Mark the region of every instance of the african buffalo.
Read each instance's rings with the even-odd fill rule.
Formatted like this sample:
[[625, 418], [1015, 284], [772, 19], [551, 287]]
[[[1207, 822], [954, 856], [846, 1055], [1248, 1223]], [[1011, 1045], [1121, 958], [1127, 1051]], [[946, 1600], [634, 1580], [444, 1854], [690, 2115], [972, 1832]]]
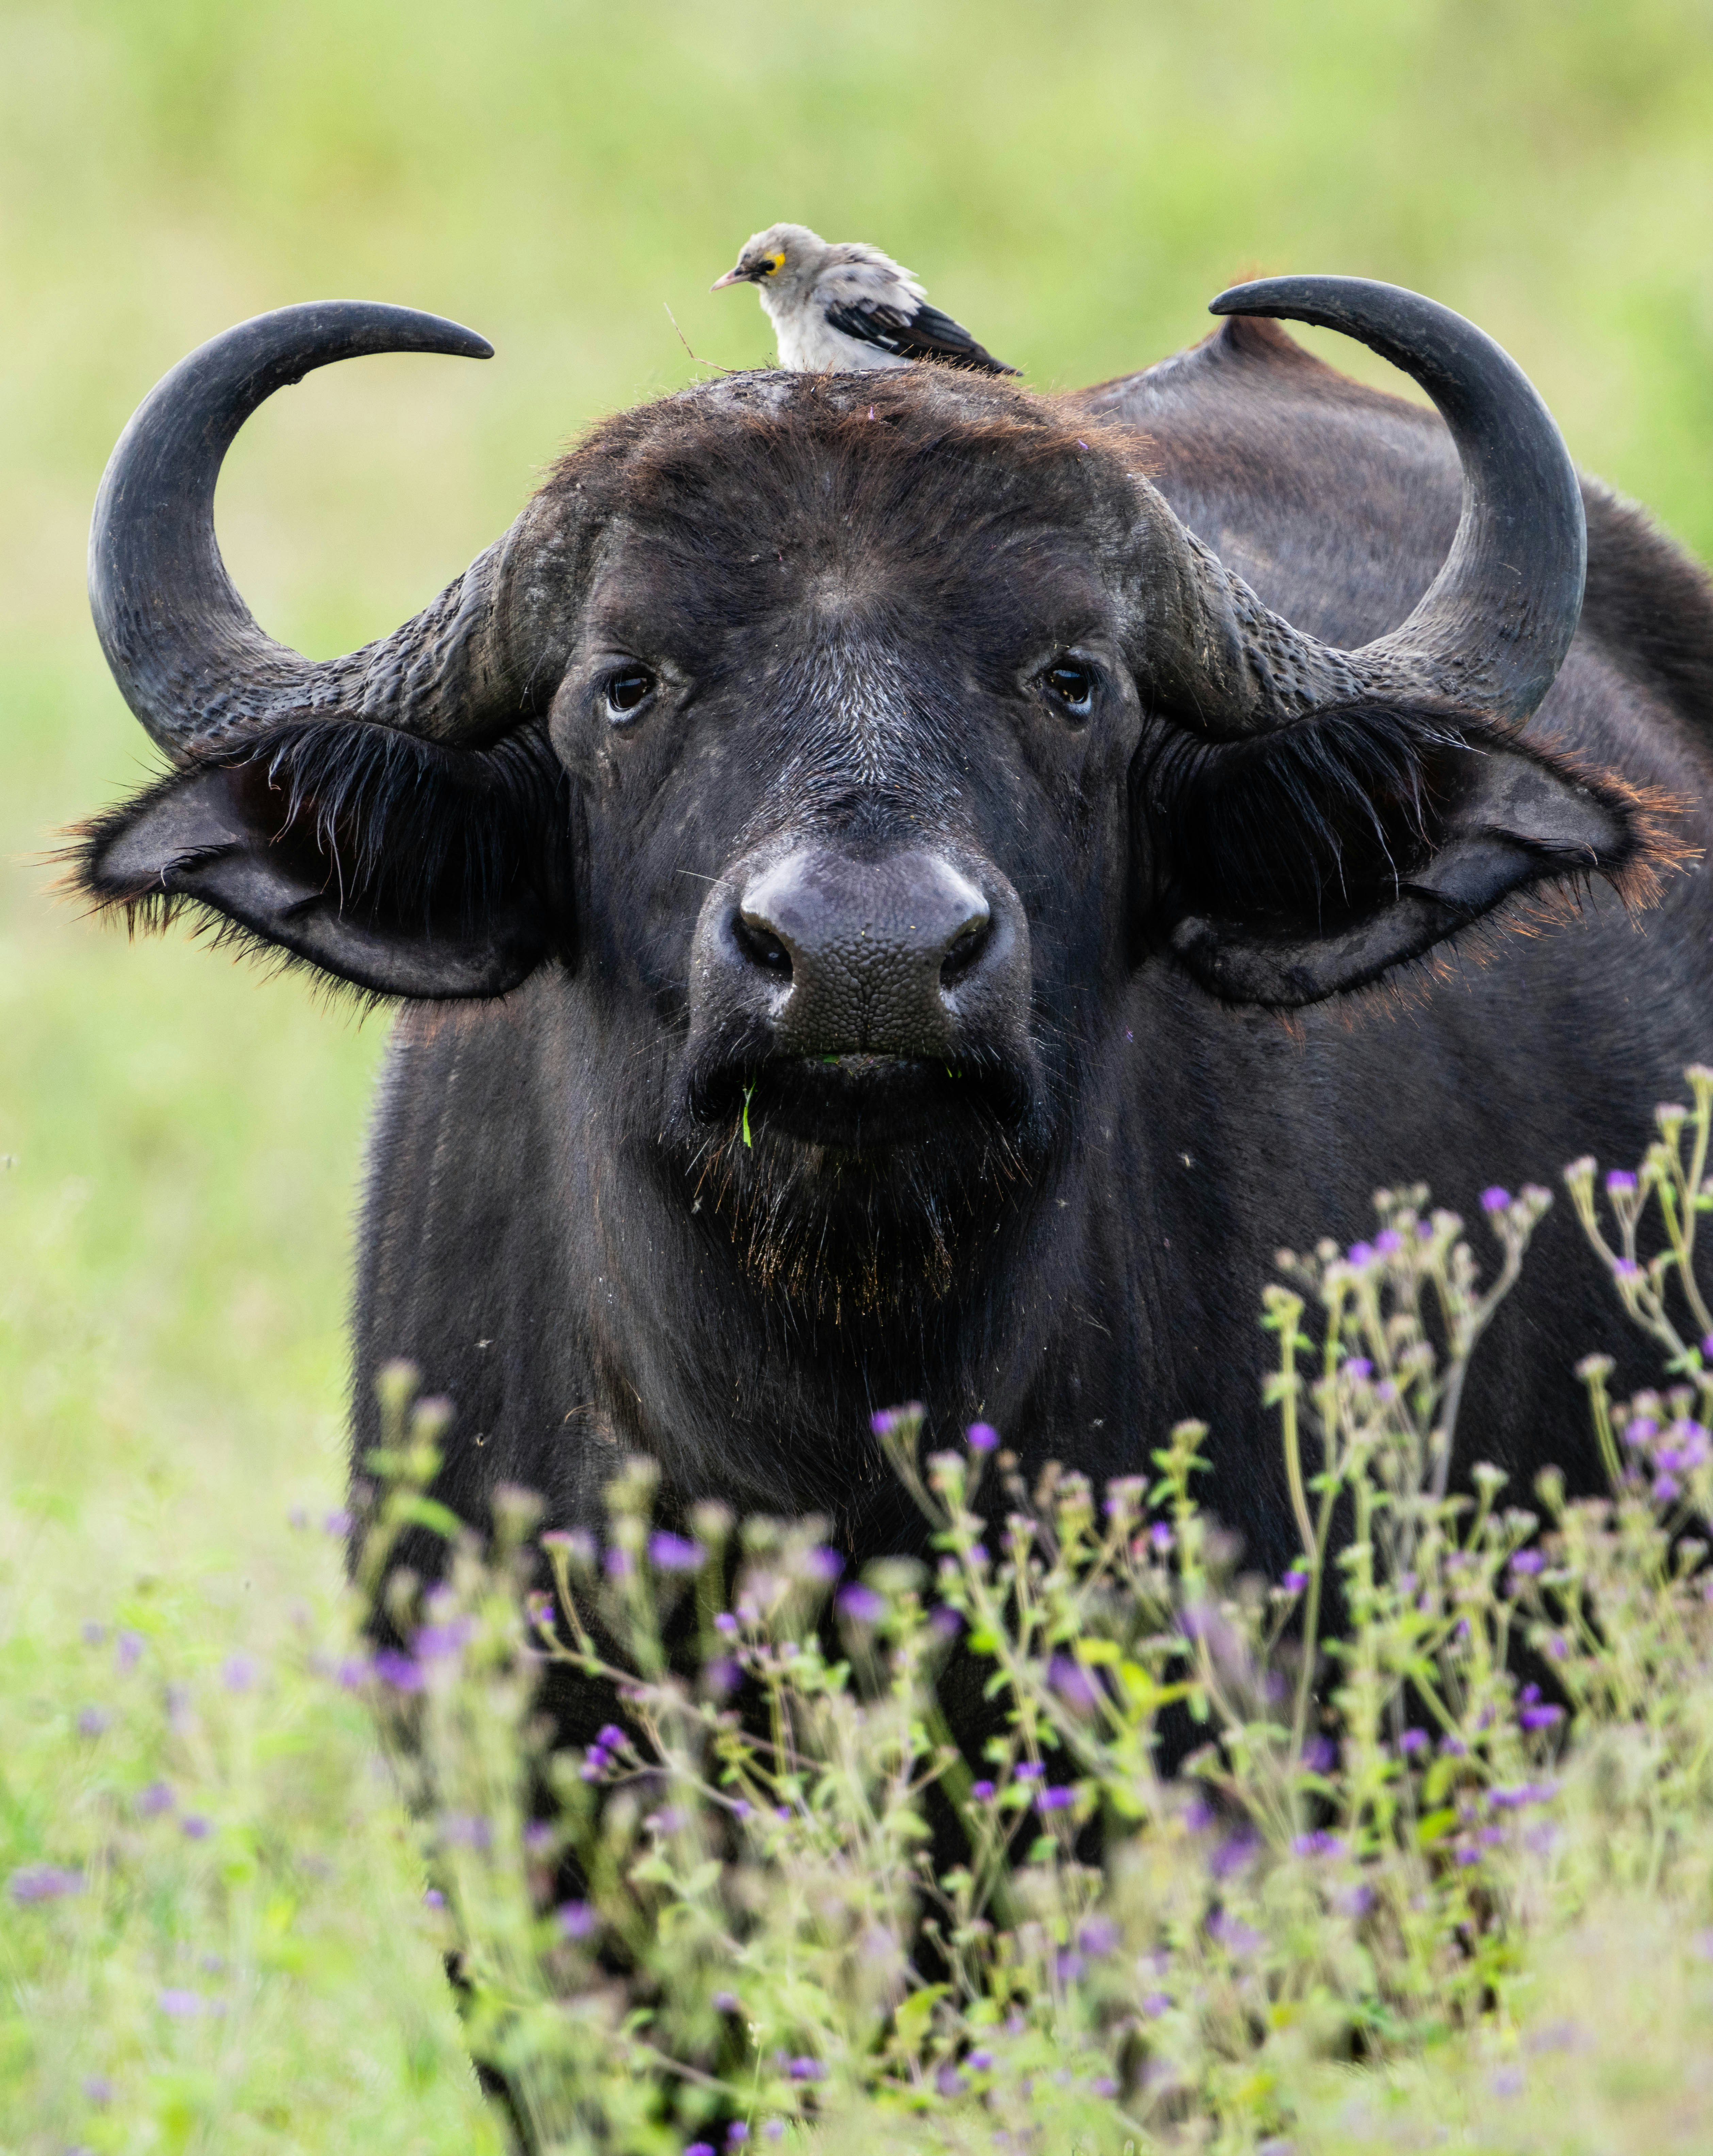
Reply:
[[[399, 1009], [372, 1144], [356, 1300], [356, 1441], [371, 1443], [377, 1365], [403, 1354], [457, 1405], [440, 1493], [473, 1520], [501, 1481], [541, 1490], [555, 1521], [590, 1520], [620, 1452], [654, 1455], [670, 1505], [714, 1493], [744, 1508], [825, 1511], [859, 1558], [912, 1534], [869, 1427], [874, 1409], [919, 1397], [941, 1437], [981, 1414], [1033, 1463], [1053, 1454], [1099, 1476], [1136, 1469], [1177, 1417], [1212, 1419], [1213, 1502], [1269, 1565], [1295, 1547], [1258, 1387], [1257, 1296], [1280, 1242], [1362, 1229], [1375, 1186], [1420, 1178], [1468, 1210], [1484, 1183], [1551, 1178], [1575, 1152], [1633, 1157], [1649, 1106], [1707, 1045], [1709, 892], [1692, 865], [1713, 755], [1713, 608], [1705, 578], [1633, 509], [1577, 480], [1551, 417], [1514, 364], [1470, 324], [1417, 295], [1356, 280], [1300, 277], [1237, 289], [1208, 342], [1135, 377], [1059, 399], [926, 365], [880, 377], [753, 373], [695, 386], [594, 426], [500, 540], [414, 621], [353, 655], [315, 665], [264, 638], [224, 574], [211, 517], [223, 452], [270, 393], [329, 361], [386, 349], [485, 354], [470, 332], [408, 311], [353, 303], [288, 308], [220, 336], [167, 377], [132, 419], [104, 480], [90, 549], [95, 619], [121, 690], [174, 767], [82, 835], [77, 874], [95, 901], [154, 925], [184, 906]], [[1570, 1366], [1612, 1331], [1603, 1287], [1561, 1217], [1495, 1333], [1468, 1413], [1489, 1457], [1592, 1475]], [[1439, 415], [1341, 378], [1255, 315], [1317, 321], [1362, 339], [1428, 389]]]

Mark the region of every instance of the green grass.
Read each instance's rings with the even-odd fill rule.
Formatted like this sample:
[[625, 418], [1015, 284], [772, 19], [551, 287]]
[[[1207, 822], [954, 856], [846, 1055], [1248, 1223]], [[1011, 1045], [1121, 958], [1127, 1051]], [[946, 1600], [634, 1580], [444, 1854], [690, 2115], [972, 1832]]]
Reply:
[[[780, 8], [305, 0], [290, 8], [211, 0], [8, 0], [0, 25], [0, 1794], [11, 1861], [100, 1797], [111, 1763], [64, 1735], [88, 1685], [79, 1625], [147, 1609], [162, 1672], [290, 1638], [294, 1602], [324, 1611], [338, 1574], [334, 1547], [285, 1528], [288, 1508], [338, 1502], [349, 1218], [367, 1096], [384, 1030], [177, 941], [129, 949], [53, 900], [41, 858], [59, 829], [134, 782], [150, 761], [95, 653], [81, 593], [86, 517], [103, 462], [130, 409], [158, 375], [200, 339], [259, 308], [331, 293], [395, 298], [469, 320], [499, 346], [485, 367], [395, 357], [325, 373], [260, 413], [235, 451], [219, 506], [227, 558], [268, 628], [315, 654], [346, 647], [411, 612], [500, 530], [560, 444], [593, 415], [688, 377], [666, 304], [698, 354], [733, 365], [766, 358], [765, 325], [748, 295], [706, 293], [748, 232], [780, 215], [880, 240], [925, 275], [932, 294], [1039, 383], [1076, 383], [1140, 365], [1202, 334], [1205, 299], [1242, 270], [1320, 268], [1397, 278], [1460, 306], [1501, 336], [1544, 389], [1579, 457], [1713, 553], [1713, 292], [1705, 205], [1713, 196], [1713, 26], [1702, 3], [1090, 6], [1049, 12], [1013, 1]], [[391, 1816], [351, 1719], [311, 1720], [315, 1771], [363, 1795], [345, 1883], [308, 1897], [346, 1943], [322, 1983], [285, 1984], [251, 2064], [204, 2083], [162, 2147], [459, 2147], [478, 2131], [408, 1861], [383, 1861]], [[66, 2065], [0, 2063], [0, 2148], [52, 2149], [96, 2132], [64, 2112]], [[0, 1938], [5, 1983], [105, 2071], [75, 1973], [36, 1965], [8, 1921]], [[185, 1925], [219, 1935], [250, 1920], [186, 1883]], [[129, 1984], [156, 1969], [155, 1932], [124, 1913]], [[126, 2072], [177, 2071], [141, 2019]], [[371, 2105], [360, 2140], [326, 2124], [360, 2085]]]

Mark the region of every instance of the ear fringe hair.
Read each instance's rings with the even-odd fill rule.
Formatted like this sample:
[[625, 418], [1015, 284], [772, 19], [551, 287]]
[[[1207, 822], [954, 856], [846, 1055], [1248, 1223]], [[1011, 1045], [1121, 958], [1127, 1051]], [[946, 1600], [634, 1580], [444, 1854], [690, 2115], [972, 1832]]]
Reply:
[[[466, 927], [524, 887], [536, 886], [551, 897], [565, 886], [563, 852], [569, 829], [568, 783], [539, 725], [524, 726], [485, 750], [458, 750], [369, 721], [307, 720], [286, 721], [233, 750], [206, 757], [165, 777], [139, 798], [74, 828], [59, 857], [68, 870], [64, 881], [101, 912], [123, 911], [132, 934], [166, 927], [187, 899], [156, 886], [117, 888], [99, 868], [105, 848], [139, 813], [200, 769], [221, 768], [249, 776], [267, 802], [259, 827], [275, 822], [271, 842], [312, 849], [344, 911], [430, 922], [454, 916]], [[216, 913], [215, 940], [281, 960], [285, 954]]]
[[[1432, 850], [1444, 793], [1446, 753], [1500, 746], [1485, 726], [1432, 711], [1367, 704], [1329, 708], [1277, 731], [1237, 742], [1212, 742], [1177, 724], [1165, 724], [1136, 767], [1133, 803], [1151, 829], [1167, 898], [1229, 920], [1312, 919], [1321, 927], [1389, 901]], [[1656, 903], [1664, 878], [1697, 851], [1680, 837], [1681, 801], [1657, 789], [1638, 786], [1551, 743], [1531, 740], [1528, 748], [1551, 768], [1593, 793], [1615, 815], [1628, 839], [1624, 850], [1590, 865], [1634, 911]], [[1539, 927], [1557, 914], [1536, 888], [1533, 913], [1510, 901], [1500, 911], [1512, 927]], [[1565, 873], [1543, 865], [1542, 880], [1562, 882]]]

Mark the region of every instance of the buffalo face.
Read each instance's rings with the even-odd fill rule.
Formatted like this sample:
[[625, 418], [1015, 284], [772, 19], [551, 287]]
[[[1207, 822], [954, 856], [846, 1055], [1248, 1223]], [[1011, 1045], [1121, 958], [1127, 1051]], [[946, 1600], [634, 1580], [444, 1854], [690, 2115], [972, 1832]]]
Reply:
[[1553, 679], [1580, 608], [1584, 542], [1577, 483], [1551, 419], [1510, 361], [1469, 324], [1409, 295], [1342, 280], [1298, 280], [1221, 302], [1346, 327], [1413, 372], [1441, 403], [1464, 464], [1464, 512], [1445, 567], [1398, 629], [1356, 652], [1326, 647], [1273, 614], [1178, 521], [1146, 480], [1147, 444], [1020, 391], [922, 367], [876, 378], [758, 376], [700, 387], [603, 424], [566, 461], [507, 535], [422, 615], [376, 646], [317, 666], [267, 640], [224, 576], [210, 515], [220, 455], [249, 408], [310, 367], [370, 348], [479, 349], [467, 331], [392, 309], [296, 308], [228, 332], [167, 377], [133, 419], [105, 480], [90, 553], [95, 616], [115, 677], [178, 768], [83, 836], [78, 872], [98, 902], [157, 917], [184, 903], [376, 996], [490, 997], [556, 976], [584, 1012], [593, 1084], [627, 1105], [614, 1139], [731, 1233], [770, 1286], [880, 1307], [908, 1281], [945, 1293], [958, 1254], [1064, 1137], [1084, 1056], [1139, 968], [1175, 968], [1216, 999], [1288, 1009], [1366, 985], [1533, 884], [1567, 875], [1637, 874], [1643, 829], [1621, 786], [1568, 770], [1516, 735]]

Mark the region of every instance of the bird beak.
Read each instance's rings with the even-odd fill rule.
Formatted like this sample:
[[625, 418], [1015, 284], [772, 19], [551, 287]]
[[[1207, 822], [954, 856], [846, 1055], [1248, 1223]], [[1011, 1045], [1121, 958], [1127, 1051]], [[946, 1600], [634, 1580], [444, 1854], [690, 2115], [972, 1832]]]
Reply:
[[746, 280], [741, 265], [732, 269], [714, 282], [710, 291], [716, 291]]

